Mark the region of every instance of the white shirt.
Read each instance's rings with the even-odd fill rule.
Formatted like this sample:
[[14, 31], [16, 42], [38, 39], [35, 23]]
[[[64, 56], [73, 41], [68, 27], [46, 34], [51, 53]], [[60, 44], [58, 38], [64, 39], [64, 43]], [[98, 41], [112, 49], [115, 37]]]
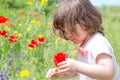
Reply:
[[[84, 47], [85, 50], [87, 50], [87, 54], [85, 55], [84, 55], [80, 53], [78, 53], [78, 61], [84, 62], [90, 64], [96, 64], [96, 58], [99, 54], [104, 53], [108, 54], [108, 55], [112, 56], [112, 59], [114, 64], [115, 74], [113, 80], [120, 80], [120, 74], [117, 63], [116, 64], [116, 59], [114, 54], [113, 49], [108, 41], [101, 33], [98, 32], [94, 34], [89, 40]], [[79, 77], [79, 80], [95, 80], [97, 79], [93, 79], [89, 77], [82, 74], [78, 73]]]

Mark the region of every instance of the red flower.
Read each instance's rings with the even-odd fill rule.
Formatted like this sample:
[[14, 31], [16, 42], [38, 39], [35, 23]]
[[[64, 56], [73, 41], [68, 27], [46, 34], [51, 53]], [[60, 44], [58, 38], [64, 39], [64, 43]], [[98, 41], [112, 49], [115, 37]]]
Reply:
[[4, 37], [7, 37], [7, 32], [5, 30], [1, 30], [3, 31], [0, 31], [0, 35]]
[[45, 38], [42, 37], [41, 39], [39, 36], [38, 41], [38, 43], [42, 44], [45, 43]]
[[60, 52], [54, 55], [54, 63], [57, 68], [57, 64], [61, 62], [66, 60], [68, 57], [69, 59], [68, 55], [62, 52]]
[[14, 35], [10, 35], [9, 40], [9, 42], [18, 42], [18, 36]]
[[31, 40], [31, 42], [27, 45], [31, 48], [33, 48], [38, 46], [38, 44], [37, 40]]
[[3, 16], [0, 16], [0, 23], [4, 23], [8, 21], [9, 19]]

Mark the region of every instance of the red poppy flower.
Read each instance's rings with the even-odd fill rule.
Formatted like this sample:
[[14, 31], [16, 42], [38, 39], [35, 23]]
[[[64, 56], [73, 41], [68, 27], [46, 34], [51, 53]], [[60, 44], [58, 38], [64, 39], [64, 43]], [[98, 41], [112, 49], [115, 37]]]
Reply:
[[39, 36], [38, 41], [38, 43], [42, 44], [45, 43], [45, 38], [42, 37], [41, 39]]
[[62, 52], [60, 52], [54, 55], [54, 63], [57, 68], [57, 64], [61, 62], [66, 60], [68, 57], [69, 59], [68, 55]]
[[31, 40], [31, 42], [27, 45], [31, 48], [35, 48], [34, 47], [38, 46], [38, 44], [37, 40]]
[[8, 21], [9, 19], [3, 16], [0, 16], [0, 23], [4, 23]]
[[14, 35], [10, 35], [9, 40], [9, 42], [18, 42], [18, 36]]
[[0, 31], [0, 35], [4, 37], [7, 37], [7, 32], [5, 30], [1, 30], [3, 31]]

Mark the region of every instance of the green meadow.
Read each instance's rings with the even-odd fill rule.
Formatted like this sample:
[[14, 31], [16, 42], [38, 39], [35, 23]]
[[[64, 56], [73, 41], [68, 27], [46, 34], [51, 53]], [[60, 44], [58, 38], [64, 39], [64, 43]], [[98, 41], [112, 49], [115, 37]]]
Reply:
[[[5, 31], [7, 32], [6, 37], [0, 35], [0, 80], [47, 80], [45, 76], [46, 72], [50, 68], [56, 67], [54, 66], [53, 57], [55, 53], [62, 52], [67, 53], [70, 57], [76, 59], [77, 47], [79, 45], [74, 45], [72, 42], [64, 40], [54, 34], [52, 28], [52, 19], [54, 11], [58, 3], [54, 1], [45, 0], [41, 1], [37, 0], [29, 0], [31, 1], [25, 0], [15, 0], [17, 1], [11, 0], [1, 0], [0, 3], [0, 16], [4, 16], [9, 19], [8, 20], [5, 24], [0, 24], [0, 31], [4, 30]], [[110, 42], [113, 48], [115, 53], [116, 59], [120, 67], [120, 41], [119, 43], [120, 37], [120, 16], [119, 12], [120, 10], [120, 6], [117, 7], [113, 6], [103, 6], [98, 8], [101, 12], [103, 17], [103, 23], [105, 35]], [[15, 39], [17, 41], [10, 41], [10, 36], [12, 35], [17, 36]], [[37, 39], [38, 41], [39, 39], [39, 44], [36, 44]], [[45, 41], [41, 42], [40, 41], [42, 40], [41, 39]]]

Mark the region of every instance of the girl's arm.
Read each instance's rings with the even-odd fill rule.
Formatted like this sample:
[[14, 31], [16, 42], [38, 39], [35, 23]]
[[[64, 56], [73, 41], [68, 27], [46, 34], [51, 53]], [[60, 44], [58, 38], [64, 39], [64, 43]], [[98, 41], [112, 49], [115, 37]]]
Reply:
[[73, 60], [74, 59], [69, 59], [66, 61], [62, 62], [58, 64], [59, 67], [58, 68], [62, 70], [62, 72], [70, 70], [74, 70], [75, 71], [83, 74], [90, 77], [95, 79], [106, 80], [111, 80], [113, 78], [114, 74], [114, 69], [113, 64], [112, 57], [104, 53], [103, 53], [99, 55], [98, 55], [96, 59], [96, 64], [92, 65], [94, 64], [88, 64]]

